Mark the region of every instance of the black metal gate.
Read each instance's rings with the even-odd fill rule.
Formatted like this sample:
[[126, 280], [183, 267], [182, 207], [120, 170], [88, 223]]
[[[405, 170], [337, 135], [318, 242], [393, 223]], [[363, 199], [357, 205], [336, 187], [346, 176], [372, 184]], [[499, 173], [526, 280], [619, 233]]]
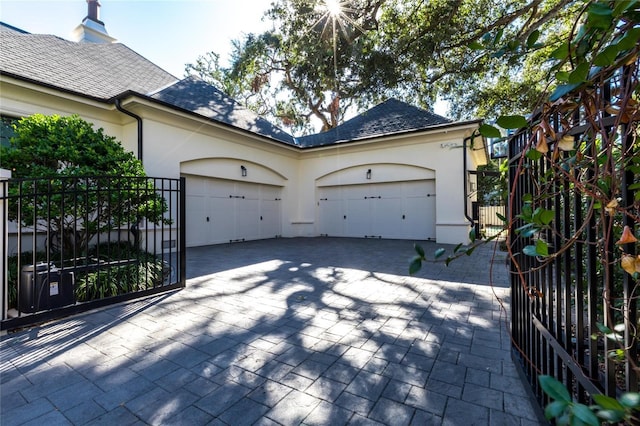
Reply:
[[[510, 196], [508, 202], [509, 222], [509, 248], [512, 259], [512, 331], [515, 355], [520, 362], [541, 405], [548, 403], [537, 380], [539, 375], [551, 375], [563, 383], [578, 402], [589, 404], [591, 395], [602, 393], [614, 397], [621, 391], [638, 391], [638, 277], [621, 268], [625, 258], [630, 262], [636, 255], [636, 244], [618, 240], [626, 225], [633, 234], [637, 229], [639, 175], [637, 129], [637, 120], [614, 110], [625, 94], [638, 88], [637, 63], [616, 73], [595, 87], [585, 88], [581, 96], [588, 96], [589, 109], [559, 109], [550, 114], [531, 117], [532, 130], [515, 135], [509, 142]], [[556, 134], [555, 140], [549, 138], [548, 134]]]
[[126, 300], [183, 287], [185, 283], [185, 206], [184, 179], [141, 177], [88, 176], [84, 177], [57, 177], [49, 179], [12, 179], [0, 181], [0, 229], [2, 244], [2, 280], [1, 329], [12, 329]]

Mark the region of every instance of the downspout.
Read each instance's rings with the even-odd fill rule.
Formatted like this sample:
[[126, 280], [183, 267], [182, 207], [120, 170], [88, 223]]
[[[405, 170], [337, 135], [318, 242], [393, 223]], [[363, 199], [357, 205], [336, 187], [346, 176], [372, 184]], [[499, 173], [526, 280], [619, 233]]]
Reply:
[[118, 110], [123, 113], [137, 120], [137, 138], [138, 152], [137, 156], [140, 161], [143, 162], [143, 123], [141, 117], [127, 110], [122, 107], [120, 99], [115, 99], [115, 105]]
[[475, 225], [472, 217], [469, 216], [468, 211], [468, 207], [467, 176], [467, 141], [473, 138], [470, 136], [463, 139], [463, 177], [464, 193], [463, 191], [464, 197], [464, 215], [469, 222], [473, 225]]

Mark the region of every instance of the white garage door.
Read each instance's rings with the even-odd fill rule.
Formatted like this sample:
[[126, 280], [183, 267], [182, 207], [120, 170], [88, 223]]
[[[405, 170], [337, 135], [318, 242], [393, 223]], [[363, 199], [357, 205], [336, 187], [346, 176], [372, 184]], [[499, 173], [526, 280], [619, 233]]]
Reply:
[[417, 240], [435, 239], [435, 180], [416, 181], [358, 185], [351, 185], [324, 187], [318, 188], [318, 207], [319, 227], [321, 235], [370, 238], [419, 239]]
[[269, 238], [273, 238], [281, 235], [281, 188], [275, 186], [255, 184], [228, 180], [196, 177], [186, 177], [186, 240], [187, 246], [197, 246]]

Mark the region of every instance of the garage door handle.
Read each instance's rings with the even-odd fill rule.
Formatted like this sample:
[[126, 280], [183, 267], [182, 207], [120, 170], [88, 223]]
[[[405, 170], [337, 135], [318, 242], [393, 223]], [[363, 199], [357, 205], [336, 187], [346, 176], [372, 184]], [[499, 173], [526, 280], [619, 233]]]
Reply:
[[208, 217], [206, 217], [206, 221], [209, 222], [210, 220], [210, 218]]
[[342, 217], [345, 219], [348, 217], [345, 215]]
[[260, 220], [262, 221], [263, 220], [263, 216], [260, 216]]
[[406, 216], [404, 215], [402, 215], [402, 219], [405, 220], [406, 218]]

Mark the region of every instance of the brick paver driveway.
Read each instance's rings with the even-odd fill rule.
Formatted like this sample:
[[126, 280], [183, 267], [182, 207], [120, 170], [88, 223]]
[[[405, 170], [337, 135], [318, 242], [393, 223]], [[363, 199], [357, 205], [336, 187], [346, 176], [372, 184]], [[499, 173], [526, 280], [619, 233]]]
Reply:
[[[189, 249], [187, 271], [189, 279], [185, 290], [115, 306], [3, 337], [1, 353], [1, 425], [49, 424], [268, 425], [330, 425], [353, 424], [422, 425], [538, 425], [537, 417], [511, 360], [505, 318], [498, 297], [508, 304], [507, 277], [503, 259], [494, 262], [494, 287], [489, 286], [490, 249], [483, 249], [450, 265], [430, 264], [414, 278], [406, 275], [413, 244], [407, 241], [303, 238], [271, 240]], [[435, 243], [424, 243], [428, 253], [436, 249]]]

